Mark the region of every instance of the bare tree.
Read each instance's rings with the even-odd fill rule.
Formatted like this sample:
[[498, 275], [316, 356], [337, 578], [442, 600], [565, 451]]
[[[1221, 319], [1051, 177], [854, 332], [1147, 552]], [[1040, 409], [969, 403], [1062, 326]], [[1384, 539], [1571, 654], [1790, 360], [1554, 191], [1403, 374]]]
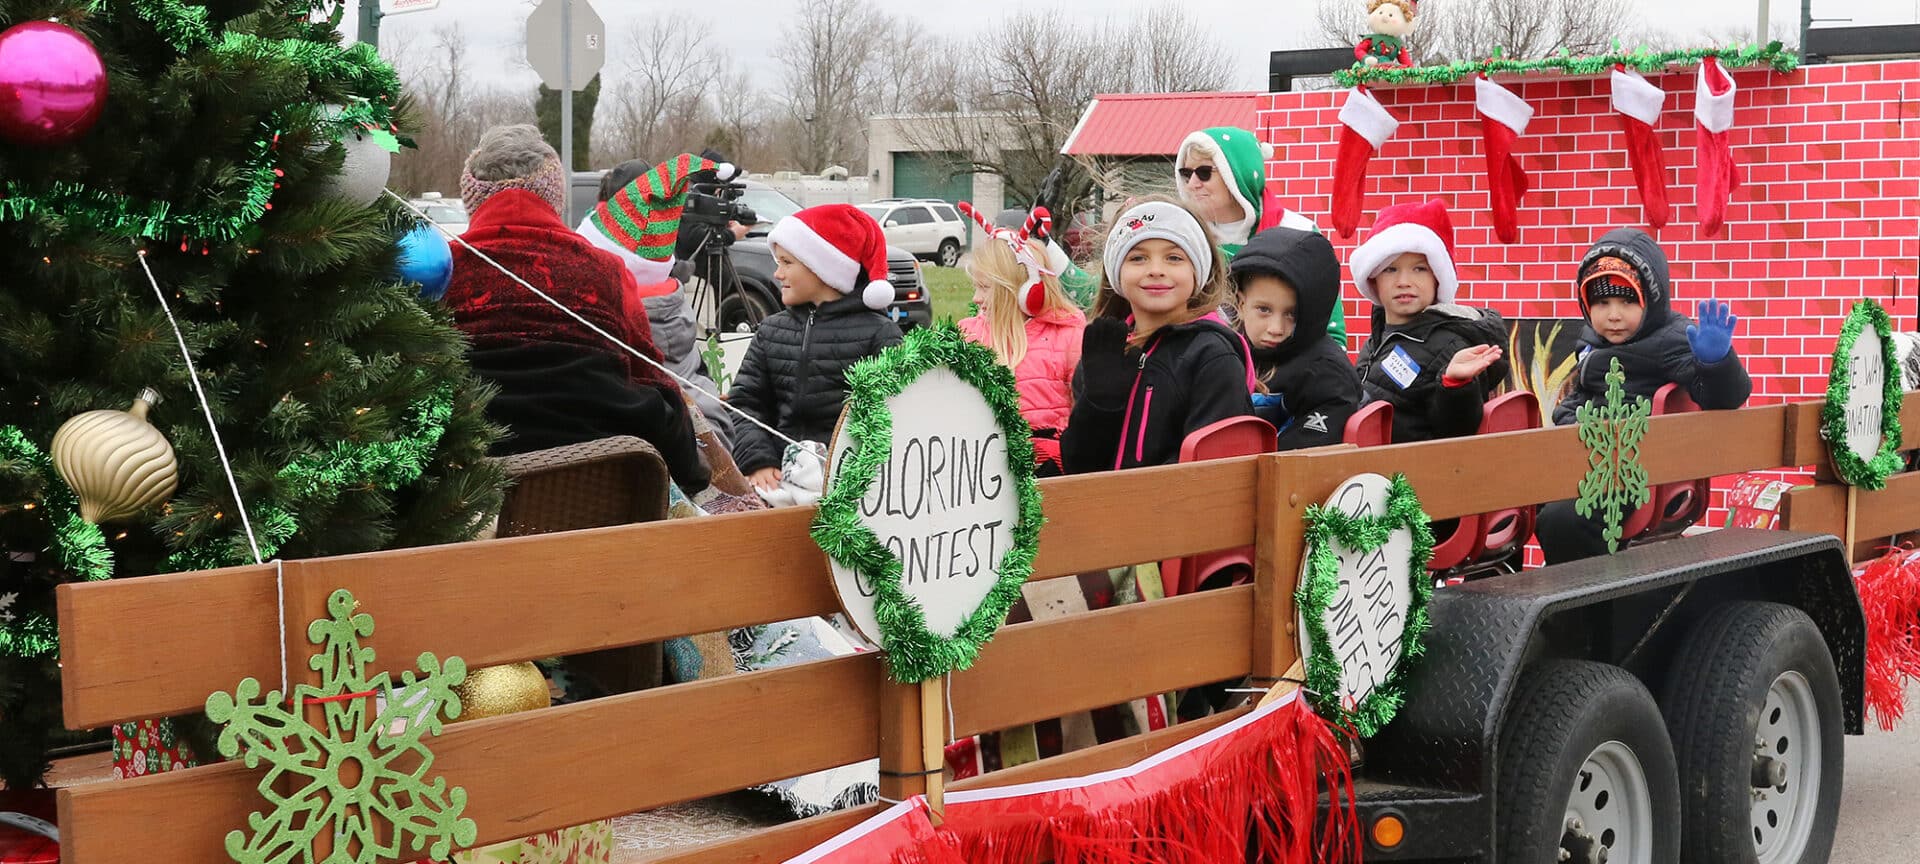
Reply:
[[[1565, 49], [1576, 55], [1600, 54], [1610, 49], [1613, 39], [1639, 31], [1634, 0], [1427, 0], [1421, 5], [1409, 46], [1417, 64], [1435, 64], [1491, 57], [1497, 49], [1503, 56], [1527, 59], [1546, 57]], [[1351, 0], [1321, 0], [1315, 14], [1319, 40], [1327, 47], [1351, 46], [1368, 33], [1364, 5]]]
[[864, 154], [862, 124], [866, 112], [864, 86], [869, 83], [874, 54], [881, 45], [888, 18], [867, 0], [804, 0], [796, 4], [800, 17], [777, 52], [784, 71], [784, 100], [787, 116], [800, 123], [800, 134], [793, 144], [793, 156], [805, 171], [817, 171], [831, 164], [850, 164], [857, 151]]
[[1133, 19], [1125, 44], [1132, 48], [1122, 56], [1130, 56], [1135, 62], [1131, 92], [1186, 92], [1217, 91], [1225, 88], [1232, 77], [1232, 60], [1223, 46], [1192, 14], [1173, 5], [1152, 5], [1146, 15]]
[[896, 114], [914, 112], [936, 112], [957, 110], [959, 102], [954, 90], [960, 68], [959, 56], [967, 47], [931, 33], [915, 21], [891, 18], [880, 25], [878, 40], [883, 49], [872, 52], [872, 61], [867, 73], [868, 80], [866, 105], [872, 114]]
[[758, 90], [750, 73], [727, 62], [709, 96], [713, 117], [713, 129], [708, 138], [736, 163], [752, 171], [763, 173], [780, 168], [779, 141], [770, 128], [773, 112], [765, 95]]
[[662, 12], [629, 22], [620, 39], [624, 58], [610, 94], [609, 144], [630, 154], [664, 154], [671, 149], [687, 149], [688, 144], [680, 143], [702, 125], [704, 102], [722, 68], [718, 47], [710, 42], [711, 22]]
[[[1205, 30], [1170, 5], [1128, 22], [1086, 23], [1053, 9], [1015, 14], [987, 29], [983, 35], [945, 55], [966, 58], [940, 74], [953, 109], [898, 117], [892, 121], [911, 150], [951, 155], [949, 170], [989, 173], [1002, 177], [1009, 201], [1033, 201], [1051, 176], [1061, 199], [1071, 199], [1107, 174], [1102, 166], [1082, 165], [1062, 184], [1064, 166], [1058, 154], [1090, 101], [1098, 94], [1118, 92], [1173, 92], [1221, 89], [1231, 79], [1230, 60]], [[1115, 51], [1114, 45], [1127, 45], [1131, 50]]]
[[486, 129], [501, 123], [530, 122], [534, 119], [533, 97], [494, 88], [476, 88], [469, 70], [469, 45], [459, 23], [440, 25], [424, 37], [400, 30], [383, 40], [383, 51], [401, 74], [417, 147], [396, 157], [390, 183], [396, 190], [411, 193], [436, 191], [455, 194], [465, 158]]

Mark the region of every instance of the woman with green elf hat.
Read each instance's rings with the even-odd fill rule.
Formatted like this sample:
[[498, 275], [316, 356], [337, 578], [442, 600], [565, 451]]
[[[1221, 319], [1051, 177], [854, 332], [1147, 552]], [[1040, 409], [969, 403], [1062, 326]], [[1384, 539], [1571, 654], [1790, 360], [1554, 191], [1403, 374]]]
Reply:
[[[1272, 156], [1272, 146], [1248, 130], [1235, 127], [1216, 127], [1191, 133], [1180, 145], [1176, 166], [1176, 187], [1180, 199], [1194, 207], [1207, 219], [1215, 241], [1229, 261], [1258, 230], [1279, 226], [1319, 233], [1313, 221], [1300, 213], [1282, 208], [1272, 214], [1263, 214], [1266, 186], [1265, 164]], [[1328, 326], [1329, 337], [1346, 346], [1345, 316], [1337, 303]]]

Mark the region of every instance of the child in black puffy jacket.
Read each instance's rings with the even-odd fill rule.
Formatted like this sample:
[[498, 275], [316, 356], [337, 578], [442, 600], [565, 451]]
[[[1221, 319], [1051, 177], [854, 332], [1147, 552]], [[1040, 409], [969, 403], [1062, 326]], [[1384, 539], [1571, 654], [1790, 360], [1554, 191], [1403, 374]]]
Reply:
[[[805, 209], [781, 221], [769, 235], [785, 310], [763, 320], [727, 397], [730, 403], [794, 440], [830, 443], [846, 398], [845, 373], [853, 364], [903, 340], [898, 326], [881, 312], [893, 303], [893, 288], [887, 280], [886, 245], [880, 228], [872, 217], [848, 205], [832, 204]], [[784, 443], [755, 424], [740, 423], [734, 459], [756, 488], [769, 492], [780, 488]]]
[[1394, 404], [1393, 444], [1471, 435], [1478, 430], [1485, 401], [1504, 383], [1509, 370], [1501, 348], [1507, 341], [1506, 328], [1496, 312], [1454, 303], [1459, 282], [1452, 259], [1452, 227], [1443, 202], [1432, 200], [1424, 203], [1396, 205], [1382, 210], [1368, 239], [1352, 253], [1351, 268], [1360, 292], [1375, 303], [1370, 334], [1356, 362], [1367, 402], [1384, 400]]
[[[1580, 336], [1581, 348], [1572, 391], [1553, 411], [1555, 425], [1575, 424], [1579, 408], [1605, 396], [1607, 375], [1617, 360], [1624, 377], [1621, 388], [1631, 397], [1651, 397], [1667, 383], [1678, 383], [1703, 410], [1741, 408], [1752, 393], [1751, 379], [1730, 344], [1738, 320], [1725, 303], [1701, 301], [1697, 324], [1671, 309], [1671, 285], [1667, 258], [1654, 239], [1638, 229], [1624, 228], [1609, 232], [1584, 255], [1575, 285], [1575, 296], [1588, 323]], [[1555, 564], [1604, 554], [1608, 551], [1600, 521], [1578, 515], [1571, 500], [1546, 505], [1540, 513], [1537, 535], [1547, 563]]]
[[1278, 226], [1256, 234], [1235, 256], [1230, 266], [1239, 326], [1251, 349], [1256, 382], [1253, 398], [1255, 414], [1272, 423], [1278, 432], [1280, 451], [1341, 443], [1347, 421], [1359, 409], [1361, 382], [1341, 345], [1322, 337], [1339, 302], [1339, 261], [1329, 240], [1317, 233]]

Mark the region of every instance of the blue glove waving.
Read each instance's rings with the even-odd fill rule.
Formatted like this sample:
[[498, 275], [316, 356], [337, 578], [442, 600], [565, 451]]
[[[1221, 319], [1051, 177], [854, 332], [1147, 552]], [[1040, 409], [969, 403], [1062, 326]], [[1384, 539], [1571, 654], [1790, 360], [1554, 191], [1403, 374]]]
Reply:
[[1688, 326], [1686, 332], [1693, 354], [1701, 363], [1711, 365], [1724, 359], [1731, 350], [1731, 340], [1739, 318], [1731, 313], [1729, 304], [1709, 299], [1698, 303], [1697, 308], [1697, 323]]

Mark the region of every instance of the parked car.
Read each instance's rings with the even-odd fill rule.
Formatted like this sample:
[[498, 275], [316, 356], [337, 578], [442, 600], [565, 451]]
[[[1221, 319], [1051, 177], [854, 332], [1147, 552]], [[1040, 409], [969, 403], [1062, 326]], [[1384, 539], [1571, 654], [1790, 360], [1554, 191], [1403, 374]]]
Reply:
[[446, 199], [438, 192], [428, 192], [410, 202], [412, 206], [424, 213], [427, 219], [456, 235], [462, 234], [469, 227], [469, 216], [462, 202], [456, 199]]
[[859, 207], [880, 222], [890, 244], [901, 248], [916, 256], [946, 267], [956, 266], [968, 237], [967, 224], [952, 204], [935, 199], [884, 199]]

